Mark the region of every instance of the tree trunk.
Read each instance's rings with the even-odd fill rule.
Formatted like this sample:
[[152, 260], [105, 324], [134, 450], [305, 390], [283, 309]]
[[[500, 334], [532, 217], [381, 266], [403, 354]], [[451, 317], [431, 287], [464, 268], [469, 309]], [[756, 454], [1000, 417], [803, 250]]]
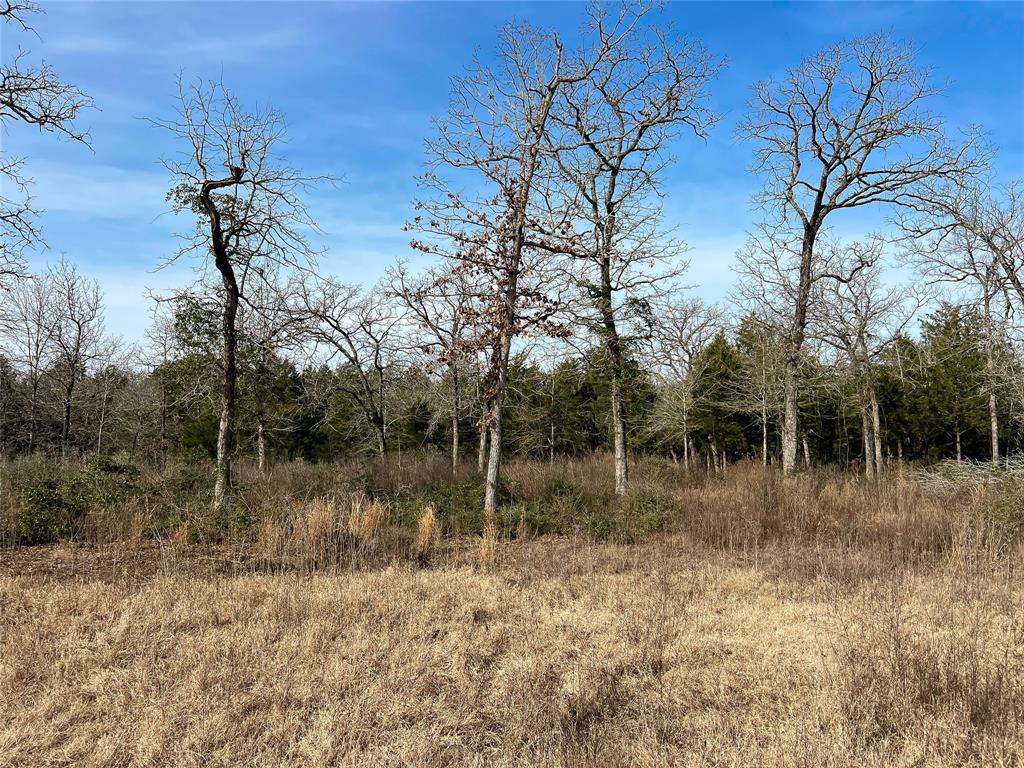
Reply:
[[802, 444], [804, 460], [804, 465], [806, 469], [810, 469], [811, 465], [811, 456], [809, 444], [806, 434], [802, 435]]
[[75, 385], [74, 374], [65, 388], [65, 394], [63, 404], [63, 413], [61, 439], [61, 453], [63, 458], [67, 458], [69, 454], [72, 414], [72, 401]]
[[236, 355], [237, 351], [237, 335], [236, 322], [239, 299], [238, 290], [232, 270], [230, 277], [224, 275], [225, 301], [222, 322], [222, 361], [223, 371], [222, 394], [222, 405], [217, 444], [217, 454], [216, 477], [214, 491], [213, 508], [216, 514], [223, 515], [227, 510], [229, 496], [232, 486], [232, 457], [234, 446], [234, 433], [236, 413], [237, 371]]
[[986, 282], [983, 286], [984, 298], [984, 309], [986, 328], [986, 371], [988, 379], [989, 395], [990, 434], [991, 444], [991, 463], [998, 468], [999, 463], [998, 422], [997, 400], [994, 389], [995, 379], [994, 332], [991, 314], [991, 302], [990, 287]]
[[555, 424], [552, 419], [550, 426], [549, 449], [549, 465], [553, 465], [555, 456]]
[[29, 406], [29, 429], [27, 445], [27, 450], [30, 455], [33, 451], [36, 430], [37, 408], [39, 384], [37, 380], [33, 380], [31, 388], [31, 396]]
[[796, 467], [799, 387], [798, 376], [798, 361], [789, 356], [786, 361], [785, 372], [785, 402], [782, 427], [782, 452], [783, 472], [785, 476], [793, 476]]
[[222, 229], [220, 212], [212, 196], [216, 190], [236, 185], [239, 177], [234, 176], [230, 179], [204, 181], [200, 190], [200, 197], [210, 222], [210, 243], [215, 265], [220, 275], [224, 289], [224, 303], [222, 321], [222, 405], [217, 444], [217, 460], [213, 501], [214, 514], [222, 517], [227, 510], [232, 484], [232, 459], [236, 411], [237, 377], [237, 332], [236, 323], [240, 292]]
[[1000, 461], [999, 446], [999, 437], [998, 416], [996, 396], [994, 392], [989, 392], [989, 399], [990, 430], [991, 442], [991, 460], [993, 465], [998, 466]]
[[511, 324], [507, 324], [501, 335], [501, 340], [497, 350], [500, 357], [496, 362], [497, 377], [491, 402], [491, 411], [489, 421], [489, 452], [485, 482], [484, 520], [485, 530], [490, 531], [495, 530], [500, 480], [500, 468], [502, 456], [502, 441], [503, 401], [508, 379], [509, 358], [511, 347]]
[[768, 446], [767, 410], [763, 403], [762, 403], [761, 417], [762, 435], [762, 465], [767, 467], [768, 463], [768, 458], [767, 454]]
[[624, 364], [621, 341], [617, 330], [613, 300], [610, 255], [606, 253], [601, 257], [601, 294], [600, 307], [610, 368], [611, 403], [614, 439], [615, 493], [620, 496], [625, 493], [628, 481], [628, 454], [625, 397], [623, 382]]
[[884, 467], [883, 450], [881, 434], [880, 413], [877, 391], [873, 385], [870, 392], [870, 402], [872, 422], [873, 446], [875, 457], [876, 472], [879, 478], [882, 476]]
[[261, 475], [265, 475], [267, 467], [267, 444], [265, 427], [263, 419], [261, 415], [258, 420], [257, 429], [257, 446], [258, 470]]
[[102, 444], [107, 402], [108, 396], [108, 392], [105, 384], [103, 393], [101, 399], [101, 404], [97, 431], [96, 454], [100, 455], [102, 451]]
[[614, 429], [615, 488], [616, 494], [620, 496], [625, 494], [628, 481], [628, 464], [625, 408], [621, 388], [621, 380], [612, 379], [612, 414]]
[[691, 449], [689, 432], [688, 427], [688, 421], [687, 412], [684, 406], [683, 417], [683, 440], [684, 466], [687, 471], [690, 471], [691, 459]]
[[485, 411], [481, 416], [479, 422], [479, 441], [477, 457], [477, 466], [480, 473], [484, 472], [486, 466], [489, 430], [487, 415], [491, 406], [489, 404], [485, 406]]
[[386, 455], [387, 446], [386, 429], [383, 415], [377, 413], [372, 420], [377, 444], [377, 452], [379, 457], [382, 458]]
[[452, 436], [451, 449], [452, 453], [451, 458], [453, 476], [457, 473], [459, 460], [460, 443], [459, 424], [460, 409], [461, 405], [460, 398], [460, 384], [457, 367], [453, 365], [452, 370], [452, 379], [453, 391], [452, 400], [451, 423]]
[[962, 460], [962, 448], [961, 437], [960, 420], [957, 416], [955, 423], [955, 438], [956, 460], [959, 464]]
[[873, 428], [869, 405], [865, 401], [861, 408], [863, 440], [863, 452], [865, 467], [865, 475], [868, 480], [875, 480], [875, 461]]
[[783, 471], [785, 476], [793, 475], [796, 468], [799, 404], [800, 362], [807, 322], [807, 318], [812, 286], [812, 262], [820, 211], [820, 199], [815, 206], [815, 210], [810, 220], [804, 227], [801, 251], [799, 278], [785, 367], [785, 403], [782, 430]]

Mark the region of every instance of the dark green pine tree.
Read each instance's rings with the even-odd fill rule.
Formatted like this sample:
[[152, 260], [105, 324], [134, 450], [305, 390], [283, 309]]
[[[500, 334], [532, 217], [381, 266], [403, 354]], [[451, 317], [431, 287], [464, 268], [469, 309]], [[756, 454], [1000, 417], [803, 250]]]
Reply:
[[987, 403], [985, 393], [985, 366], [983, 325], [977, 312], [945, 302], [922, 323], [922, 342], [924, 349], [924, 405], [936, 420], [931, 429], [931, 452], [936, 458], [953, 454], [958, 460], [964, 457], [984, 458], [987, 421]]
[[729, 342], [724, 333], [719, 332], [712, 342], [700, 352], [693, 368], [701, 372], [694, 389], [694, 434], [697, 441], [708, 453], [713, 464], [717, 466], [729, 458], [750, 453], [750, 446], [743, 428], [737, 417], [736, 394], [740, 389], [739, 378], [742, 360], [739, 351]]

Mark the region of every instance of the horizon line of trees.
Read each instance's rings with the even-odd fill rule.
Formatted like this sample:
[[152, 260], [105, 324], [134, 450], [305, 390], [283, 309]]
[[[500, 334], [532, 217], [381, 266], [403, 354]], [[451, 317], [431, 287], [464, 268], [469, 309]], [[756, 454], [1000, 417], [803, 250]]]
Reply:
[[[62, 261], [42, 277], [23, 281], [10, 293], [24, 313], [0, 333], [0, 456], [39, 454], [64, 457], [121, 454], [131, 461], [160, 465], [172, 460], [216, 459], [220, 417], [217, 305], [183, 297], [161, 308], [143, 345], [127, 346], [104, 330], [99, 286]], [[354, 309], [370, 293], [354, 296], [351, 311], [362, 313], [351, 330], [353, 360], [324, 352], [313, 358], [298, 353], [308, 342], [304, 335], [267, 334], [260, 314], [245, 315], [239, 332], [237, 454], [249, 455], [263, 472], [281, 460], [329, 461], [421, 449], [450, 455], [454, 465], [474, 461], [485, 470], [486, 443], [481, 440], [485, 360], [439, 366], [411, 313], [403, 310], [399, 289], [382, 287], [373, 305]], [[809, 346], [801, 362], [800, 466], [835, 464], [872, 475], [894, 460], [998, 460], [1024, 449], [1024, 356], [1003, 325], [993, 343], [988, 322], [979, 305], [942, 300], [923, 319], [917, 337], [899, 328], [870, 363], [873, 396], [864, 402], [865, 373], [858, 360], [823, 338]], [[781, 330], [748, 313], [735, 321], [693, 299], [664, 309], [647, 334], [629, 342], [623, 380], [632, 453], [660, 455], [688, 468], [720, 472], [730, 461], [781, 463], [784, 347]], [[614, 450], [609, 364], [601, 345], [573, 347], [568, 342], [517, 349], [510, 360], [505, 449], [512, 454], [551, 462], [556, 457]], [[84, 322], [62, 311], [68, 296], [87, 296], [92, 300]], [[44, 289], [59, 272], [69, 290], [55, 295]]]
[[[679, 147], [698, 149], [719, 122], [708, 101], [722, 62], [697, 41], [659, 23], [657, 3], [589, 5], [579, 41], [570, 47], [556, 32], [513, 21], [500, 28], [494, 57], [453, 78], [448, 112], [435, 120], [410, 231], [414, 251], [431, 260], [422, 271], [396, 261], [381, 284], [366, 288], [319, 272], [318, 226], [304, 200], [313, 190], [340, 180], [294, 168], [280, 152], [287, 135], [285, 117], [271, 108], [247, 110], [222, 82], [180, 82], [175, 112], [150, 121], [181, 150], [163, 161], [170, 178], [168, 204], [188, 223], [169, 261], [194, 259], [197, 282], [161, 300], [146, 353], [121, 350], [103, 331], [100, 288], [65, 261], [36, 276], [25, 276], [19, 250], [40, 241], [33, 208], [5, 200], [3, 269], [5, 302], [0, 317], [0, 451], [77, 453], [117, 450], [161, 459], [182, 452], [216, 457], [215, 510], [223, 512], [231, 502], [234, 456], [251, 449], [263, 469], [278, 456], [315, 459], [444, 443], [453, 460], [474, 452], [485, 481], [484, 524], [493, 529], [504, 450], [536, 456], [607, 448], [614, 456], [616, 493], [626, 493], [634, 452], [659, 452], [715, 471], [743, 455], [780, 463], [786, 476], [815, 462], [856, 463], [875, 478], [891, 458], [999, 458], [1020, 448], [1021, 338], [1015, 319], [1024, 306], [1024, 224], [1019, 185], [992, 180], [993, 149], [975, 126], [951, 131], [936, 114], [944, 91], [910, 46], [885, 32], [839, 43], [801, 61], [778, 78], [756, 83], [738, 134], [753, 147], [763, 217], [738, 256], [738, 284], [727, 308], [707, 306], [683, 289], [686, 248], [663, 223], [663, 178]], [[43, 66], [25, 88], [0, 95], [0, 120], [29, 123], [87, 143], [74, 121], [92, 102]], [[887, 213], [886, 229], [854, 241], [835, 236], [835, 224], [862, 207]], [[915, 285], [891, 285], [885, 269], [894, 255], [920, 272]], [[3, 20], [23, 24], [34, 3], [8, 4]], [[927, 307], [919, 339], [907, 332]], [[931, 294], [945, 286], [953, 291], [938, 305]]]

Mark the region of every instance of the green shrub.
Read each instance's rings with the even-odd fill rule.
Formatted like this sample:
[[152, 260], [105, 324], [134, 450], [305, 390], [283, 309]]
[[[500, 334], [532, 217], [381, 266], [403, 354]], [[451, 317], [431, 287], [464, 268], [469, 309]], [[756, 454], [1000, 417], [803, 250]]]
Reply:
[[675, 510], [675, 502], [671, 494], [662, 488], [650, 485], [630, 487], [620, 501], [619, 512], [623, 526], [637, 534], [643, 534], [665, 530], [669, 523]]
[[586, 517], [586, 528], [589, 535], [600, 540], [615, 538], [632, 541], [647, 534], [667, 530], [677, 509], [674, 498], [667, 490], [652, 485], [644, 484], [629, 488], [620, 499], [590, 509]]
[[21, 502], [18, 516], [14, 521], [15, 537], [24, 544], [41, 544], [50, 543], [71, 535], [73, 512], [66, 507], [60, 491], [59, 481], [53, 477], [36, 477], [27, 482], [20, 490]]
[[425, 504], [433, 504], [444, 531], [448, 533], [456, 529], [464, 533], [482, 533], [482, 513], [485, 495], [485, 485], [478, 482], [462, 482], [437, 487], [429, 492], [421, 499], [410, 502], [415, 505], [418, 514]]

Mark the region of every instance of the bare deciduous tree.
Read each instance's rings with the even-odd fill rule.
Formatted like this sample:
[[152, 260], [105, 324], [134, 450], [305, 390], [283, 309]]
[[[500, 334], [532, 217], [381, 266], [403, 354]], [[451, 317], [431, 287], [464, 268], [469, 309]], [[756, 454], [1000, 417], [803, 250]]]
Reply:
[[835, 249], [834, 261], [870, 266], [856, 270], [849, 281], [823, 281], [816, 286], [818, 293], [813, 303], [811, 321], [813, 334], [845, 356], [857, 394], [861, 413], [866, 476], [870, 480], [881, 474], [884, 465], [880, 413], [875, 366], [877, 361], [906, 328], [924, 299], [905, 286], [884, 287], [880, 270], [883, 243], [877, 239], [870, 242], [831, 247]]
[[786, 403], [783, 421], [783, 469], [789, 475], [796, 469], [800, 356], [804, 341], [818, 255], [816, 243], [831, 215], [838, 211], [878, 204], [897, 206], [918, 204], [929, 182], [964, 179], [983, 165], [972, 139], [957, 147], [946, 139], [941, 121], [925, 108], [942, 90], [933, 84], [930, 71], [915, 66], [913, 49], [885, 34], [877, 34], [825, 49], [789, 71], [783, 80], [757, 83], [749, 114], [741, 126], [740, 134], [757, 145], [755, 169], [767, 177], [761, 201], [782, 224], [792, 230], [799, 257], [794, 265], [793, 302], [787, 327]]
[[[33, 65], [28, 61], [29, 53], [19, 48], [10, 61], [0, 64], [0, 129], [6, 130], [10, 124], [19, 123], [88, 145], [89, 135], [74, 123], [81, 111], [94, 105], [91, 98], [80, 89], [63, 81], [47, 63]], [[30, 191], [30, 181], [24, 174], [24, 158], [12, 156], [7, 151], [0, 151], [0, 267], [0, 278], [23, 275], [25, 267], [22, 257], [23, 250], [42, 243], [41, 233], [36, 220], [39, 213], [33, 202]], [[0, 23], [12, 24], [30, 32], [29, 16], [42, 10], [34, 1], [5, 0], [0, 6]]]
[[583, 267], [579, 279], [596, 319], [592, 324], [604, 348], [610, 378], [616, 493], [625, 494], [628, 478], [627, 404], [623, 381], [626, 354], [622, 315], [630, 304], [649, 300], [668, 286], [684, 267], [677, 258], [682, 248], [664, 238], [660, 218], [660, 177], [670, 162], [668, 146], [683, 128], [703, 139], [716, 118], [706, 105], [707, 87], [719, 67], [698, 42], [676, 36], [663, 27], [643, 25], [644, 7], [610, 18], [606, 6], [591, 6], [591, 30], [598, 53], [587, 77], [567, 84], [560, 94], [552, 115], [551, 140], [559, 170], [568, 187], [564, 196], [576, 207], [572, 214], [582, 232], [570, 241], [569, 251]]
[[[947, 256], [965, 242], [962, 235], [956, 240], [956, 232], [966, 232], [978, 242], [973, 248], [984, 248], [1019, 304], [1024, 310], [1024, 182], [1016, 181], [1002, 187], [991, 187], [977, 183], [962, 183], [958, 180], [946, 181], [940, 180], [929, 184], [918, 205], [901, 217], [900, 222], [906, 234], [918, 243], [918, 251], [941, 249]], [[950, 236], [955, 237], [951, 246], [945, 242]], [[950, 263], [955, 272], [963, 272]], [[932, 267], [939, 266], [933, 257]]]
[[378, 455], [383, 457], [387, 450], [387, 395], [398, 374], [397, 360], [399, 351], [398, 328], [403, 318], [383, 286], [374, 286], [364, 292], [360, 287], [343, 285], [330, 277], [304, 280], [299, 288], [299, 311], [303, 317], [303, 333], [318, 346], [325, 349], [329, 358], [339, 357], [349, 367], [339, 371], [339, 388], [358, 405], [374, 435]]
[[153, 125], [171, 133], [185, 147], [178, 156], [163, 160], [175, 183], [168, 195], [175, 212], [190, 211], [198, 217], [195, 230], [183, 236], [185, 243], [171, 261], [192, 253], [201, 254], [203, 270], [213, 266], [220, 280], [222, 393], [221, 414], [217, 445], [217, 466], [213, 505], [215, 512], [225, 512], [232, 484], [231, 460], [234, 451], [237, 405], [238, 305], [247, 298], [246, 283], [264, 281], [268, 274], [281, 269], [306, 267], [316, 256], [307, 236], [317, 228], [302, 199], [313, 186], [330, 177], [305, 175], [287, 165], [278, 154], [285, 137], [285, 122], [279, 113], [271, 109], [245, 110], [221, 82], [185, 84], [179, 81], [178, 108], [175, 119], [151, 121]]
[[446, 371], [448, 408], [450, 416], [452, 473], [458, 469], [460, 446], [460, 419], [464, 410], [466, 369], [473, 351], [470, 324], [472, 313], [471, 306], [480, 292], [469, 284], [464, 270], [429, 269], [420, 276], [412, 277], [408, 273], [405, 265], [400, 263], [390, 271], [392, 291], [408, 310], [420, 333], [426, 335], [419, 347], [425, 353], [432, 356]]
[[984, 346], [989, 411], [991, 456], [992, 463], [998, 465], [1000, 453], [999, 440], [999, 417], [997, 395], [1003, 372], [1008, 368], [1003, 352], [1006, 348], [1006, 318], [1012, 303], [1009, 297], [1013, 284], [1005, 270], [1014, 258], [1013, 249], [999, 246], [1002, 257], [988, 244], [996, 236], [990, 231], [989, 239], [975, 235], [975, 227], [954, 226], [948, 229], [941, 227], [929, 236], [912, 238], [906, 256], [920, 268], [923, 276], [932, 281], [962, 287], [968, 291], [967, 301], [979, 308], [985, 331]]
[[55, 350], [55, 363], [50, 372], [59, 385], [62, 402], [61, 454], [65, 457], [69, 456], [71, 444], [74, 399], [77, 386], [95, 363], [110, 358], [111, 348], [104, 335], [102, 294], [97, 282], [83, 277], [72, 263], [62, 259], [57, 265], [48, 270], [44, 277], [53, 321], [53, 342]]
[[41, 388], [47, 372], [53, 362], [56, 322], [55, 309], [50, 298], [50, 288], [45, 280], [38, 277], [16, 282], [6, 297], [4, 310], [0, 320], [0, 329], [7, 353], [15, 367], [19, 370], [26, 384], [28, 399], [26, 450], [31, 453], [37, 448], [37, 423], [39, 415]]
[[652, 420], [654, 428], [664, 440], [682, 442], [684, 467], [690, 469], [692, 456], [691, 417], [695, 404], [694, 390], [701, 373], [699, 369], [699, 354], [720, 330], [722, 318], [717, 307], [705, 305], [699, 298], [687, 301], [670, 303], [655, 313], [647, 356], [655, 379], [660, 389]]
[[770, 423], [781, 416], [784, 406], [784, 392], [785, 344], [782, 329], [771, 316], [755, 312], [746, 316], [740, 324], [737, 334], [737, 347], [742, 360], [737, 383], [736, 402], [742, 410], [755, 414], [761, 429], [761, 464], [767, 467], [769, 460], [768, 435]]
[[[447, 117], [435, 121], [436, 136], [427, 143], [431, 171], [421, 180], [428, 197], [417, 204], [419, 214], [409, 226], [423, 235], [412, 245], [426, 252], [450, 257], [474, 279], [488, 282], [492, 299], [476, 318], [478, 346], [489, 351], [488, 369], [484, 377], [485, 398], [490, 407], [486, 423], [490, 441], [484, 509], [485, 526], [494, 535], [502, 451], [502, 417], [513, 341], [530, 327], [541, 327], [554, 311], [539, 277], [545, 252], [529, 245], [538, 228], [534, 219], [543, 215], [538, 200], [550, 169], [545, 169], [549, 119], [558, 94], [567, 83], [587, 75], [567, 60], [562, 42], [556, 34], [510, 23], [501, 29], [494, 67], [477, 62], [472, 73], [454, 78]], [[437, 171], [466, 169], [475, 173], [473, 193], [462, 193], [456, 181], [439, 176]], [[556, 230], [556, 226], [546, 225], [542, 231]]]

